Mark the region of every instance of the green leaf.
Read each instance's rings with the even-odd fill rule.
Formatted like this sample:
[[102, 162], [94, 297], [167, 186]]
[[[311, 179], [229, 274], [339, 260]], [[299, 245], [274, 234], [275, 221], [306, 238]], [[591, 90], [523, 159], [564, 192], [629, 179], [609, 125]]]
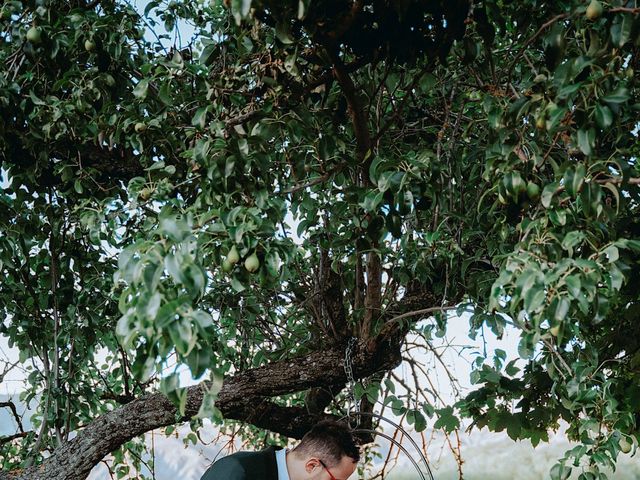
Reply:
[[233, 275], [230, 280], [231, 285], [232, 287], [235, 292], [240, 293], [246, 290], [246, 286], [235, 276], [237, 275]]
[[601, 204], [602, 190], [600, 186], [594, 182], [590, 182], [580, 191], [580, 205], [585, 215], [589, 216], [601, 214], [602, 205]]
[[306, 15], [306, 12], [309, 5], [310, 0], [299, 0], [298, 3], [298, 7], [297, 16], [298, 20], [303, 20]]
[[427, 92], [431, 91], [433, 87], [437, 84], [437, 79], [434, 75], [430, 73], [426, 73], [421, 77], [420, 82], [420, 88], [423, 92]]
[[200, 55], [199, 59], [199, 63], [208, 66], [212, 64], [215, 59], [215, 53], [218, 52], [218, 45], [214, 43], [208, 43], [203, 49]]
[[192, 125], [201, 128], [199, 129], [204, 129], [206, 121], [206, 117], [208, 112], [209, 106], [205, 106], [197, 109], [197, 110], [193, 118], [191, 123]]
[[290, 24], [287, 22], [279, 22], [276, 27], [276, 36], [280, 42], [286, 45], [294, 44], [294, 40], [290, 32]]
[[189, 321], [183, 318], [169, 325], [168, 330], [169, 335], [174, 344], [176, 350], [180, 355], [187, 356], [191, 351], [195, 345], [197, 337], [194, 333]]
[[588, 156], [591, 154], [595, 146], [595, 130], [592, 128], [586, 129], [588, 130], [582, 129], [578, 130], [577, 135], [577, 140], [578, 146], [583, 153]]
[[627, 101], [630, 97], [628, 89], [624, 86], [620, 86], [613, 92], [600, 99], [604, 102], [610, 104], [614, 104], [614, 105], [623, 103]]
[[382, 199], [384, 194], [382, 191], [374, 190], [367, 193], [364, 200], [361, 205], [365, 210], [369, 212], [376, 211], [378, 206]]
[[633, 16], [626, 13], [621, 13], [615, 17], [610, 29], [611, 40], [614, 46], [618, 47], [622, 47], [629, 41], [633, 23]]
[[200, 329], [205, 330], [213, 325], [213, 318], [209, 313], [199, 309], [193, 311], [190, 316], [195, 322], [199, 327]]
[[547, 114], [547, 119], [545, 125], [546, 129], [550, 132], [554, 131], [559, 124], [567, 113], [567, 108], [558, 106], [554, 102], [548, 106], [546, 110]]
[[186, 358], [186, 362], [191, 372], [193, 378], [197, 379], [206, 373], [207, 370], [213, 366], [212, 353], [210, 349], [193, 349]]
[[454, 415], [453, 411], [453, 407], [448, 406], [442, 409], [437, 409], [436, 412], [438, 418], [434, 424], [434, 428], [438, 429], [442, 428], [446, 433], [451, 433], [460, 426], [460, 422], [458, 418]]
[[409, 424], [414, 426], [416, 432], [420, 432], [425, 430], [427, 425], [426, 420], [422, 412], [418, 410], [413, 409], [408, 411], [406, 417]]
[[531, 339], [527, 336], [523, 336], [518, 345], [518, 353], [521, 358], [526, 359], [530, 359], [533, 355], [535, 351]]
[[137, 98], [139, 99], [143, 99], [147, 96], [149, 85], [149, 79], [144, 79], [140, 80], [135, 87], [133, 91], [133, 95]]
[[517, 360], [512, 360], [506, 365], [505, 369], [505, 373], [510, 376], [515, 376], [521, 370], [516, 365]]
[[153, 1], [149, 1], [144, 10], [144, 16], [147, 17], [149, 16], [149, 12], [158, 6], [161, 2], [158, 0], [151, 0]]
[[582, 85], [581, 83], [575, 83], [577, 84], [573, 84], [564, 86], [558, 91], [557, 96], [558, 99], [565, 99], [571, 95], [579, 90]]
[[621, 270], [614, 265], [611, 265], [609, 272], [609, 276], [607, 280], [609, 288], [614, 291], [620, 290], [624, 282], [624, 275]]
[[564, 320], [568, 312], [569, 312], [570, 304], [569, 300], [563, 297], [558, 299], [554, 313], [554, 319], [558, 321]]
[[563, 239], [561, 244], [562, 248], [568, 251], [570, 256], [573, 254], [573, 248], [578, 245], [582, 243], [585, 238], [585, 234], [581, 231], [572, 231], [567, 233]]
[[541, 203], [545, 208], [549, 208], [551, 204], [553, 198], [558, 188], [559, 184], [558, 182], [553, 182], [545, 186], [541, 195]]
[[565, 278], [565, 283], [567, 286], [568, 291], [573, 298], [579, 298], [582, 296], [580, 276], [576, 275], [571, 275]]
[[558, 463], [551, 468], [550, 473], [551, 480], [566, 480], [570, 477], [572, 470], [571, 468]]
[[281, 260], [278, 252], [274, 250], [270, 250], [265, 257], [265, 263], [268, 273], [273, 277], [278, 277], [281, 264]]
[[608, 263], [613, 263], [617, 261], [619, 257], [619, 252], [617, 247], [613, 245], [609, 245], [603, 252], [607, 259]]
[[612, 125], [613, 119], [613, 114], [610, 108], [605, 105], [597, 104], [595, 108], [595, 119], [597, 124], [601, 129], [605, 129]]
[[195, 162], [202, 165], [207, 163], [208, 156], [211, 145], [209, 138], [204, 137], [198, 140], [195, 145], [193, 149], [193, 158]]
[[29, 93], [30, 98], [33, 104], [36, 105], [41, 106], [46, 105], [46, 102], [37, 97], [35, 93], [34, 93], [32, 89]]
[[399, 416], [404, 414], [407, 410], [402, 400], [395, 398], [392, 402], [392, 411], [394, 415]]
[[165, 81], [161, 86], [158, 93], [158, 96], [165, 105], [170, 106], [173, 104], [172, 87], [172, 81]]
[[164, 235], [177, 242], [180, 242], [187, 238], [191, 233], [191, 229], [188, 223], [184, 219], [171, 216], [161, 216], [159, 220], [159, 232]]
[[583, 185], [586, 172], [586, 168], [584, 164], [580, 162], [575, 169], [571, 168], [567, 169], [564, 176], [564, 180], [567, 192], [571, 195], [575, 197], [578, 193]]
[[161, 304], [162, 296], [159, 292], [154, 292], [150, 299], [148, 300], [145, 311], [146, 316], [151, 320], [155, 321]]
[[296, 78], [300, 78], [300, 74], [296, 63], [297, 59], [297, 54], [292, 54], [294, 55], [289, 55], [285, 58], [284, 65], [286, 71], [291, 75]]
[[532, 313], [537, 311], [541, 308], [545, 301], [546, 295], [543, 286], [537, 284], [526, 290], [524, 296], [524, 309], [528, 312]]
[[164, 257], [164, 264], [165, 268], [170, 275], [177, 284], [182, 284], [186, 281], [182, 270], [181, 265], [177, 258], [173, 253], [170, 253]]

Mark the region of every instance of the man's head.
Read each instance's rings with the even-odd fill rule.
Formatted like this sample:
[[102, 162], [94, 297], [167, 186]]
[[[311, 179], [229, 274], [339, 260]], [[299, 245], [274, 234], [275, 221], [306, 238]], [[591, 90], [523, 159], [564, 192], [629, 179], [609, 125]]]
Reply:
[[345, 480], [351, 476], [355, 470], [360, 457], [359, 449], [347, 425], [341, 423], [329, 421], [323, 421], [314, 426], [303, 438], [299, 444], [291, 452], [291, 463], [290, 476], [292, 480]]

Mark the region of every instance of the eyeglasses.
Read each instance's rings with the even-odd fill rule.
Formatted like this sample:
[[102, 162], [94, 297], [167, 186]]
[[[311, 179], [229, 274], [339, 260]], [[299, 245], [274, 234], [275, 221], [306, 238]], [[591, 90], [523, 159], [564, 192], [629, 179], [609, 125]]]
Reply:
[[337, 480], [331, 472], [327, 467], [323, 461], [319, 459], [318, 460], [322, 466], [327, 472], [332, 480]]

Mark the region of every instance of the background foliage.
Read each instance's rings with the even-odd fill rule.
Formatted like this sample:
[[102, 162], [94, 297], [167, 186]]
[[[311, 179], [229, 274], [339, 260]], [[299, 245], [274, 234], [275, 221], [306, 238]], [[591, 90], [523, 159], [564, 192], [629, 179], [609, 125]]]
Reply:
[[[581, 442], [552, 469], [551, 478], [565, 478], [573, 465], [585, 480], [605, 477], [597, 472], [637, 445], [637, 416], [640, 411], [638, 309], [638, 68], [640, 22], [635, 2], [527, 1], [432, 2], [314, 1], [147, 2], [143, 13], [124, 1], [6, 1], [1, 9], [0, 144], [3, 184], [0, 213], [1, 331], [20, 351], [31, 372], [24, 401], [39, 403], [33, 430], [2, 441], [2, 469], [31, 465], [118, 403], [125, 403], [158, 386], [184, 409], [186, 397], [174, 369], [185, 364], [195, 377], [215, 379], [340, 343], [353, 336], [365, 341], [397, 322], [409, 331], [416, 320], [436, 311], [435, 322], [417, 332], [426, 339], [446, 328], [446, 308], [472, 311], [470, 336], [489, 328], [499, 335], [509, 325], [520, 330], [519, 358], [478, 358], [473, 376], [478, 390], [446, 407], [419, 384], [396, 396], [394, 378], [374, 378], [357, 391], [360, 397], [385, 403], [420, 430], [428, 423], [452, 432], [466, 415], [474, 424], [538, 443], [563, 419], [570, 424], [569, 436]], [[283, 405], [304, 404], [304, 391], [279, 398]], [[342, 411], [345, 396], [334, 391], [329, 410]], [[208, 399], [200, 413], [223, 422]], [[141, 444], [132, 442], [123, 451], [140, 455]], [[406, 301], [415, 291], [422, 294], [419, 306]]]

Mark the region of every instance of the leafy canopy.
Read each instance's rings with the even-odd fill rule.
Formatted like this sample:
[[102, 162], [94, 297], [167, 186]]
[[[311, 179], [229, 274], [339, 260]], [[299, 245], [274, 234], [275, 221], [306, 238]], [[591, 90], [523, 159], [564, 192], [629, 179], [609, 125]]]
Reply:
[[[433, 414], [436, 428], [453, 431], [465, 415], [481, 426], [538, 444], [562, 419], [570, 423], [569, 436], [580, 442], [551, 472], [552, 478], [567, 478], [572, 464], [581, 468], [581, 479], [604, 478], [598, 468], [614, 466], [617, 455], [636, 443], [640, 402], [638, 308], [638, 173], [637, 156], [639, 9], [627, 2], [551, 1], [411, 1], [149, 1], [141, 14], [125, 1], [6, 1], [1, 10], [0, 138], [3, 184], [0, 213], [1, 329], [31, 368], [24, 400], [39, 402], [34, 431], [2, 445], [3, 468], [16, 467], [61, 442], [119, 402], [125, 402], [154, 387], [156, 379], [182, 409], [187, 397], [174, 370], [185, 364], [194, 376], [230, 375], [357, 337], [366, 341], [396, 321], [411, 329], [421, 309], [460, 305], [471, 310], [470, 336], [487, 327], [499, 335], [509, 325], [520, 330], [519, 359], [477, 358], [472, 379], [479, 388], [450, 407], [416, 390], [402, 397], [386, 386], [384, 400], [421, 430]], [[376, 382], [359, 393], [373, 402], [384, 394]], [[284, 403], [303, 402], [299, 393], [281, 397]], [[203, 403], [202, 416], [217, 415], [210, 402]], [[446, 315], [437, 315], [437, 328], [446, 328]], [[108, 351], [105, 362], [95, 363], [100, 351]], [[339, 396], [331, 408], [338, 412], [343, 402]], [[433, 328], [418, 331], [428, 339]], [[417, 291], [421, 303], [408, 301]]]

